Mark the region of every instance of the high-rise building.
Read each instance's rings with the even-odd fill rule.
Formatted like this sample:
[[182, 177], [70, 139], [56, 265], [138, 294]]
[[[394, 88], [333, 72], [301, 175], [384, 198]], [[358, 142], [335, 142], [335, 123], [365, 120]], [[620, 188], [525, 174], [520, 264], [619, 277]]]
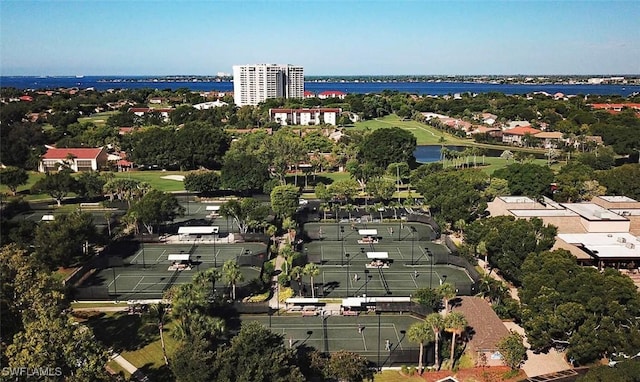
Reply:
[[256, 105], [268, 99], [281, 97], [288, 98], [303, 98], [304, 94], [304, 78], [303, 67], [291, 65], [265, 64], [256, 64], [254, 65], [239, 65], [233, 66], [234, 88], [234, 101], [237, 106], [252, 105]]

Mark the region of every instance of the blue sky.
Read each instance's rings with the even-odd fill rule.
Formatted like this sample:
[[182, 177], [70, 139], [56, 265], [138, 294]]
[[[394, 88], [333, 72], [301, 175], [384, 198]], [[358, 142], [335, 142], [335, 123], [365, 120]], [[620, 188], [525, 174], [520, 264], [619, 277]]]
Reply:
[[306, 75], [391, 74], [428, 74], [451, 75], [478, 74], [640, 74], [640, 1], [430, 1], [426, 0], [346, 1], [265, 0], [261, 1], [60, 1], [0, 0], [0, 75], [149, 75], [180, 74], [212, 75], [221, 72], [229, 73], [233, 64], [264, 63], [290, 63], [304, 66]]

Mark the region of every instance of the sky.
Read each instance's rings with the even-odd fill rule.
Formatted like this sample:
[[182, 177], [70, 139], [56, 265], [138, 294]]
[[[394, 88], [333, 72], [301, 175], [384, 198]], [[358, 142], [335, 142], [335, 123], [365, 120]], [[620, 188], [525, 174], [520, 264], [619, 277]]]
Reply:
[[304, 66], [305, 75], [465, 75], [640, 74], [640, 0], [610, 1], [505, 1], [353, 0], [331, 1], [283, 0], [187, 1], [183, 0], [147, 1], [58, 1], [0, 0], [0, 75], [212, 75], [232, 72], [232, 65], [262, 63], [294, 64]]

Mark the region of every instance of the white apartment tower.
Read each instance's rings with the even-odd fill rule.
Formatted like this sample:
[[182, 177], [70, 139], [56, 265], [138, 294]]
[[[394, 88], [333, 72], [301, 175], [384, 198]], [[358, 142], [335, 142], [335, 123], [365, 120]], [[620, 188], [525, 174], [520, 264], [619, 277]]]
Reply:
[[303, 98], [304, 94], [304, 78], [303, 67], [291, 65], [265, 64], [257, 64], [253, 65], [239, 65], [233, 66], [234, 90], [234, 101], [237, 106], [252, 105], [256, 105], [270, 98], [277, 98], [281, 97], [290, 98]]

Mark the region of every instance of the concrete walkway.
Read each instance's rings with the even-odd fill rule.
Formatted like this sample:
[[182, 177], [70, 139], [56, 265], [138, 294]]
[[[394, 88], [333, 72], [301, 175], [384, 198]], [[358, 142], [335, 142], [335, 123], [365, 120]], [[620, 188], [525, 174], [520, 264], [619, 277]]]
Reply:
[[132, 375], [132, 377], [139, 381], [148, 381], [148, 378], [136, 367], [128, 361], [118, 353], [114, 353], [111, 357], [112, 361], [113, 360], [125, 370]]
[[[543, 353], [535, 354], [530, 348], [524, 328], [513, 322], [504, 322], [505, 327], [509, 330], [512, 330], [522, 335], [524, 344], [527, 348], [527, 359], [522, 366], [522, 370], [526, 373], [529, 378], [546, 374], [569, 370], [573, 369], [571, 365], [567, 363], [563, 354], [554, 349], [549, 350], [548, 353]], [[519, 302], [518, 289], [513, 286], [494, 272], [488, 273], [488, 269], [487, 265], [484, 261], [479, 259], [478, 264], [483, 270], [485, 274], [489, 274], [492, 278], [500, 281], [509, 287], [510, 295]]]

